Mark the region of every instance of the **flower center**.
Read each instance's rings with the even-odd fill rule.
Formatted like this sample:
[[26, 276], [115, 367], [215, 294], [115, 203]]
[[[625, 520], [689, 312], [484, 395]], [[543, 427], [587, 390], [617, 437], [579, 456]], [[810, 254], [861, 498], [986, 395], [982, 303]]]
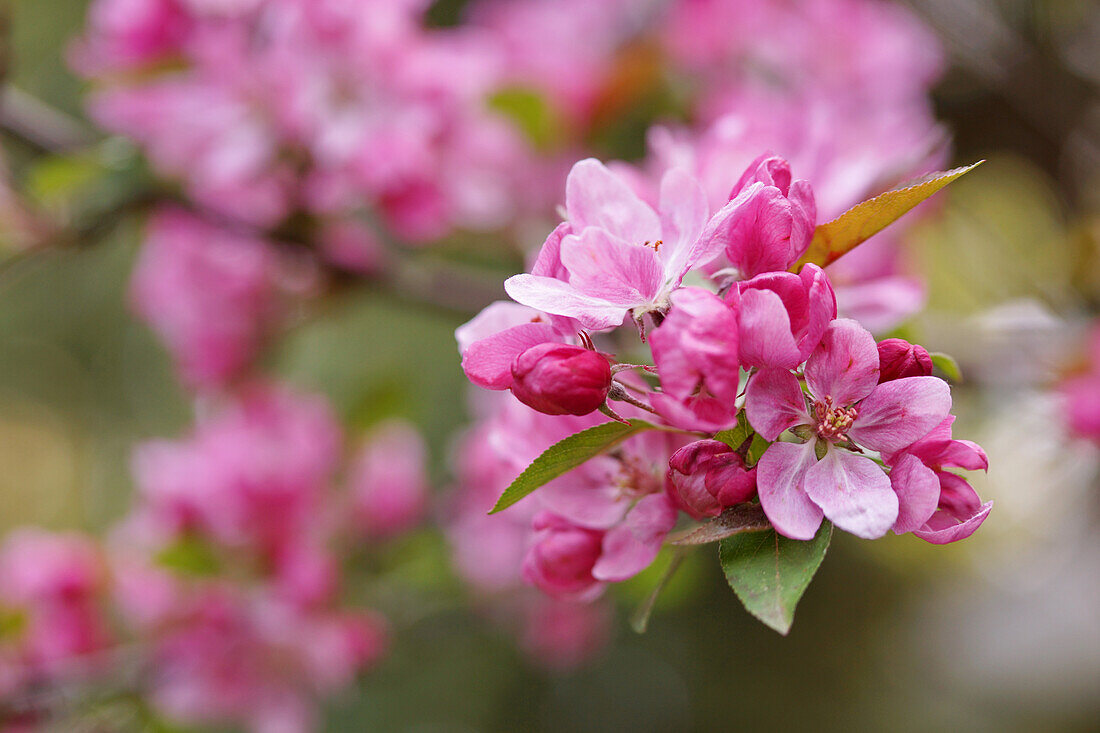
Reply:
[[856, 407], [833, 407], [831, 396], [827, 395], [824, 400], [818, 400], [814, 402], [811, 413], [815, 421], [815, 431], [820, 438], [833, 442], [842, 442], [850, 440], [846, 433], [858, 416], [858, 411]]

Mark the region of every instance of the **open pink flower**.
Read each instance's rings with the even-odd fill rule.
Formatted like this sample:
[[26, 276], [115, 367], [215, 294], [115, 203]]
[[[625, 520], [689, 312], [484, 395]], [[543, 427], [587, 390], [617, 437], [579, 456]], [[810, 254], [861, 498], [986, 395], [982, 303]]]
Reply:
[[797, 377], [788, 370], [764, 369], [751, 379], [746, 394], [746, 410], [750, 423], [764, 438], [774, 441], [788, 428], [798, 428], [808, 439], [805, 443], [775, 442], [768, 448], [757, 467], [758, 490], [764, 511], [780, 533], [795, 539], [813, 538], [824, 516], [843, 529], [866, 539], [881, 537], [898, 519], [899, 500], [885, 471], [862, 452], [862, 448], [888, 453], [902, 450], [929, 433], [948, 416], [951, 404], [949, 385], [935, 377], [910, 377], [879, 384], [878, 352], [873, 336], [854, 321], [842, 319], [832, 322], [805, 366], [805, 376], [810, 398], [806, 398]]
[[732, 191], [729, 202], [710, 220], [701, 238], [709, 249], [725, 252], [726, 258], [741, 278], [750, 278], [761, 273], [786, 270], [804, 253], [811, 241], [816, 221], [816, 209], [811, 185], [805, 180], [793, 180], [788, 162], [767, 152], [751, 164]]
[[992, 501], [983, 504], [973, 487], [962, 477], [944, 468], [961, 468], [967, 470], [987, 470], [989, 461], [983, 449], [974, 442], [951, 438], [953, 416], [948, 416], [932, 431], [900, 452], [883, 457], [891, 468], [891, 480], [898, 494], [901, 507], [894, 531], [899, 534], [909, 531], [932, 544], [945, 544], [969, 537], [984, 522], [992, 507]]
[[787, 272], [769, 272], [738, 283], [741, 344], [740, 361], [746, 367], [793, 369], [805, 360], [818, 344], [827, 326], [837, 316], [837, 306], [832, 287], [824, 271], [816, 265], [806, 264], [797, 275]]
[[578, 162], [570, 172], [566, 186], [567, 231], [559, 226], [547, 241], [532, 273], [513, 276], [504, 284], [509, 295], [518, 302], [548, 313], [574, 317], [587, 328], [604, 329], [620, 325], [628, 313], [636, 317], [668, 307], [668, 295], [678, 287], [689, 268], [712, 258], [716, 250], [702, 247], [699, 238], [709, 212], [701, 185], [678, 168], [667, 172], [661, 183], [659, 212], [643, 201], [626, 182], [593, 158]]

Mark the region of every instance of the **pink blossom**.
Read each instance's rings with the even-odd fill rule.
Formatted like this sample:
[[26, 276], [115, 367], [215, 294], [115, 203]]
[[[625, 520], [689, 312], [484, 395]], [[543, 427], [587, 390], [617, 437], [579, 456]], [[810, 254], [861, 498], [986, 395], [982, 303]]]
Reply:
[[349, 486], [355, 522], [370, 538], [386, 538], [405, 532], [420, 522], [426, 511], [429, 498], [429, 490], [426, 472], [426, 451], [422, 438], [412, 426], [402, 422], [389, 422], [373, 429], [350, 467]]
[[72, 49], [71, 58], [74, 66], [84, 74], [99, 74], [136, 67], [159, 60], [179, 50], [190, 29], [190, 20], [176, 0], [100, 0], [91, 6], [89, 12], [87, 38]]
[[672, 308], [662, 325], [653, 332], [650, 339], [653, 356], [661, 377], [661, 385], [664, 392], [679, 400], [685, 400], [704, 386], [711, 394], [732, 404], [740, 391], [738, 309], [707, 291], [694, 287], [686, 287], [673, 292], [670, 298]]
[[898, 492], [902, 510], [893, 531], [900, 533], [908, 531], [932, 544], [944, 544], [968, 538], [984, 522], [992, 507], [992, 502], [982, 503], [976, 492], [962, 476], [943, 469], [988, 470], [988, 460], [983, 449], [972, 441], [951, 438], [953, 416], [948, 416], [932, 431], [900, 452], [884, 456], [887, 464], [892, 466], [891, 480]]
[[837, 313], [835, 297], [829, 280], [821, 268], [807, 263], [797, 275], [784, 272], [765, 273], [737, 284], [740, 306], [741, 363], [747, 367], [792, 369], [804, 361], [817, 346], [827, 326]]
[[[886, 453], [902, 450], [927, 434], [947, 417], [951, 404], [949, 386], [935, 377], [910, 377], [879, 384], [878, 351], [873, 337], [853, 320], [841, 319], [830, 324], [821, 341], [806, 363], [805, 376], [812, 405], [809, 409], [797, 377], [787, 370], [766, 369], [751, 378], [745, 399], [749, 422], [766, 439], [775, 441], [784, 430], [798, 427], [808, 439], [805, 443], [774, 442], [758, 463], [757, 479], [762, 508], [779, 532], [796, 539], [811, 539], [825, 515], [839, 528], [865, 538], [878, 538], [898, 520], [899, 500], [886, 473], [872, 459], [848, 449], [866, 448]], [[824, 449], [821, 460], [815, 452]]]
[[559, 671], [570, 671], [589, 660], [609, 642], [611, 615], [606, 605], [566, 601], [539, 595], [524, 606], [524, 616], [520, 642], [525, 651], [543, 666]]
[[604, 404], [611, 385], [611, 372], [607, 358], [592, 350], [566, 344], [544, 343], [528, 349], [515, 358], [511, 368], [513, 380], [511, 389], [516, 398], [533, 409], [548, 415], [583, 415], [591, 413]]
[[221, 385], [241, 372], [253, 358], [277, 312], [277, 280], [279, 268], [277, 257], [265, 242], [220, 228], [182, 211], [170, 208], [157, 213], [149, 224], [148, 235], [133, 276], [132, 297], [135, 308], [161, 336], [178, 363], [184, 379], [193, 386]]
[[524, 579], [552, 596], [566, 599], [589, 600], [602, 590], [600, 583], [593, 575], [593, 569], [600, 556], [604, 532], [579, 526], [549, 512], [544, 512], [535, 517], [533, 527], [535, 531], [534, 543], [525, 557], [522, 568]]
[[681, 171], [672, 170], [662, 179], [659, 212], [644, 202], [623, 181], [595, 159], [578, 162], [571, 171], [566, 186], [567, 233], [553, 234], [544, 247], [556, 252], [556, 258], [540, 256], [540, 264], [555, 258], [560, 264], [559, 275], [519, 274], [504, 283], [509, 295], [518, 302], [546, 312], [575, 318], [588, 328], [603, 329], [620, 325], [628, 313], [639, 319], [646, 312], [666, 309], [670, 292], [679, 286], [686, 272], [696, 264], [711, 259], [713, 254], [702, 247], [699, 238], [707, 216], [706, 200], [698, 184]]
[[1100, 325], [1093, 328], [1086, 340], [1086, 357], [1088, 361], [1084, 370], [1071, 376], [1062, 382], [1059, 388], [1063, 401], [1066, 420], [1070, 429], [1076, 434], [1100, 443]]
[[109, 639], [101, 604], [107, 579], [97, 548], [88, 538], [74, 534], [52, 534], [36, 527], [11, 531], [0, 548], [0, 617], [10, 626], [0, 638], [0, 698], [14, 693], [24, 685], [80, 677], [93, 672], [95, 660], [90, 655], [105, 648]]
[[702, 440], [688, 444], [674, 453], [669, 460], [668, 485], [669, 494], [675, 504], [697, 519], [716, 516], [725, 508], [750, 500], [756, 494], [756, 468], [747, 469], [741, 456], [724, 443], [714, 440]]
[[729, 201], [708, 223], [701, 237], [711, 251], [721, 250], [739, 278], [749, 278], [765, 272], [784, 271], [794, 264], [809, 246], [816, 223], [816, 208], [811, 187], [806, 180], [793, 180], [789, 164], [785, 160], [765, 153], [751, 164], [734, 187]]

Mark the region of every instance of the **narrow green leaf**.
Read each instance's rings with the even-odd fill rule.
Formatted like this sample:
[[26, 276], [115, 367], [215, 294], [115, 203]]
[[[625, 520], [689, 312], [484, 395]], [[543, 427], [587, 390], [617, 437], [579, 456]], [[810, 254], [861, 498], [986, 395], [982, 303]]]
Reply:
[[813, 263], [824, 267], [883, 229], [942, 188], [974, 169], [984, 161], [980, 161], [972, 165], [927, 175], [863, 202], [850, 209], [834, 220], [816, 227], [810, 246], [791, 271], [796, 271], [807, 263]]
[[938, 369], [952, 381], [957, 382], [962, 381], [962, 373], [955, 359], [946, 353], [938, 352], [934, 352], [930, 354], [934, 367]]
[[764, 532], [740, 534], [722, 540], [719, 546], [720, 561], [728, 582], [748, 611], [768, 626], [786, 636], [792, 624], [796, 606], [823, 560], [832, 536], [832, 524], [825, 520], [814, 538], [807, 541], [792, 540], [778, 534], [774, 529]]
[[549, 448], [533, 461], [507, 488], [489, 513], [493, 514], [511, 506], [553, 479], [582, 464], [591, 458], [609, 449], [628, 437], [650, 429], [659, 429], [654, 425], [641, 420], [632, 420], [629, 424], [610, 422], [592, 427], [565, 438]]
[[640, 604], [630, 618], [630, 625], [636, 633], [643, 634], [647, 630], [648, 622], [660, 594], [679, 568], [687, 554], [687, 548], [678, 547], [674, 549], [668, 566], [658, 582], [646, 599]]

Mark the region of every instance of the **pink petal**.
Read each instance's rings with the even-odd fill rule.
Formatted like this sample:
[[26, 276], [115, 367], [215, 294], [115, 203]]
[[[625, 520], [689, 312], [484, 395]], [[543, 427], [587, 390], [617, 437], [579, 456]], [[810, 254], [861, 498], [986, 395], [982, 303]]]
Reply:
[[703, 383], [714, 396], [732, 402], [738, 397], [740, 374], [738, 363], [738, 325], [735, 312], [717, 296], [701, 288], [687, 287], [674, 291], [670, 298], [673, 307], [664, 322], [652, 333], [650, 340], [653, 356], [660, 373], [662, 390], [680, 399], [686, 399]]
[[561, 262], [560, 255], [561, 240], [567, 235], [572, 233], [572, 226], [567, 222], [562, 222], [552, 231], [543, 244], [531, 269], [531, 274], [559, 279], [565, 279], [567, 274]]
[[852, 404], [871, 393], [878, 382], [878, 367], [879, 361], [877, 345], [872, 335], [855, 321], [848, 319], [839, 319], [833, 321], [825, 331], [821, 342], [808, 359], [805, 370], [806, 377], [811, 393], [818, 399], [831, 397], [835, 406], [844, 406]]
[[803, 359], [809, 356], [820, 342], [827, 327], [837, 316], [837, 301], [831, 284], [823, 269], [813, 264], [805, 264], [799, 274], [807, 292], [807, 312], [805, 318], [805, 325], [799, 336], [799, 349]]
[[464, 352], [475, 342], [493, 335], [512, 327], [538, 320], [540, 315], [538, 311], [511, 301], [497, 301], [487, 306], [475, 317], [455, 330], [455, 335], [460, 354]]
[[711, 218], [701, 237], [707, 249], [723, 249], [731, 263], [746, 278], [765, 272], [786, 270], [791, 264], [791, 244], [792, 206], [777, 188], [757, 182], [748, 186]]
[[787, 196], [792, 206], [792, 220], [790, 238], [790, 248], [789, 261], [794, 262], [808, 249], [813, 237], [817, 213], [815, 199], [810, 182], [803, 180], [796, 180], [790, 186]]
[[939, 482], [939, 495], [938, 506], [961, 521], [977, 512], [980, 508], [982, 503], [977, 493], [965, 479], [955, 474], [945, 471], [941, 471], [936, 474]]
[[972, 535], [985, 520], [991, 510], [993, 502], [991, 501], [982, 505], [976, 513], [961, 522], [943, 510], [934, 514], [923, 528], [912, 531], [914, 535], [933, 544], [946, 544], [964, 539]]
[[924, 436], [943, 421], [951, 409], [950, 390], [946, 382], [937, 377], [921, 377], [903, 378], [878, 385], [871, 394], [858, 405], [858, 416], [848, 434], [856, 443], [883, 452], [893, 452], [906, 447]]
[[564, 238], [561, 245], [561, 261], [570, 273], [569, 284], [581, 292], [628, 309], [652, 302], [663, 286], [664, 276], [659, 256], [654, 248], [627, 243], [602, 229], [591, 227], [582, 231], [580, 235], [569, 235]]
[[667, 496], [662, 493], [647, 496], [639, 500], [619, 525], [609, 530], [603, 538], [602, 552], [592, 571], [593, 578], [606, 581], [621, 581], [633, 576], [648, 566], [657, 555], [666, 536], [676, 523], [677, 513]]
[[797, 425], [810, 423], [811, 419], [806, 407], [806, 401], [797, 377], [787, 370], [773, 369], [763, 369], [750, 378], [746, 393], [745, 409], [748, 419], [754, 430], [769, 441], [775, 441], [784, 430]]
[[890, 478], [891, 485], [898, 497], [899, 508], [897, 520], [891, 529], [897, 534], [902, 534], [921, 528], [937, 509], [940, 493], [940, 483], [935, 473], [914, 456], [905, 453], [891, 469]]
[[740, 355], [742, 364], [747, 367], [794, 369], [801, 361], [801, 355], [797, 344], [791, 332], [791, 323], [786, 307], [778, 294], [770, 290], [749, 289], [741, 293], [740, 326]]
[[680, 168], [673, 168], [663, 175], [660, 190], [660, 212], [663, 243], [659, 252], [661, 256], [666, 281], [677, 287], [682, 280], [684, 273], [697, 264], [708, 262], [722, 252], [720, 247], [700, 239], [709, 211], [706, 194], [698, 181]]
[[620, 522], [629, 506], [628, 502], [623, 501], [620, 487], [613, 484], [612, 479], [619, 466], [618, 461], [607, 456], [598, 456], [564, 475], [547, 483], [538, 493], [541, 503], [549, 510], [577, 524], [588, 528], [603, 529], [610, 527]]
[[869, 458], [836, 448], [831, 448], [826, 456], [807, 471], [805, 478], [805, 491], [836, 526], [865, 539], [873, 539], [883, 536], [896, 522], [899, 512], [899, 499], [883, 469]]
[[575, 163], [566, 181], [566, 205], [569, 219], [574, 231], [581, 231], [587, 227], [599, 227], [631, 244], [640, 245], [646, 241], [654, 242], [661, 238], [661, 225], [658, 217], [651, 207], [644, 203], [624, 181], [617, 177], [600, 162], [591, 158]]
[[487, 389], [501, 390], [509, 388], [512, 383], [511, 365], [517, 356], [532, 347], [542, 343], [562, 340], [555, 329], [547, 323], [526, 323], [505, 330], [475, 342], [462, 355], [462, 368], [471, 382]]
[[757, 465], [757, 486], [761, 504], [766, 515], [779, 533], [792, 539], [807, 540], [814, 537], [822, 521], [823, 512], [809, 497], [803, 487], [804, 480], [808, 471], [816, 462], [813, 440], [805, 444], [778, 442], [770, 445]]
[[508, 295], [518, 302], [544, 312], [576, 318], [586, 328], [598, 330], [620, 326], [628, 308], [579, 292], [569, 284], [556, 279], [521, 273], [506, 280], [504, 286]]
[[670, 395], [662, 393], [654, 393], [650, 395], [650, 404], [670, 425], [685, 430], [692, 430], [711, 433], [731, 428], [737, 424], [737, 411], [733, 403], [711, 397], [692, 396], [684, 400], [680, 400]]

